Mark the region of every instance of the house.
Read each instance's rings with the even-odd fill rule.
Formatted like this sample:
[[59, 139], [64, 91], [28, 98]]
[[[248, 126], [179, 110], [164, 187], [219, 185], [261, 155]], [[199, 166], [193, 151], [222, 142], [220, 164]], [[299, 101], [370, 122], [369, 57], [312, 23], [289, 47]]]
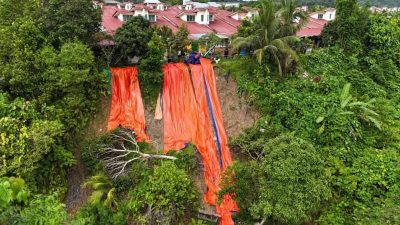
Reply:
[[[307, 21], [303, 27], [296, 33], [296, 36], [303, 38], [305, 37], [309, 37], [313, 39], [317, 44], [319, 43], [321, 38], [320, 37], [325, 25], [330, 21], [334, 20], [336, 17], [336, 9], [332, 8], [328, 8], [324, 10], [323, 11], [313, 12], [309, 14]], [[295, 21], [298, 22], [300, 21]]]
[[368, 9], [373, 13], [378, 13], [393, 12], [393, 13], [400, 12], [400, 7], [395, 7], [391, 8], [385, 7], [377, 7], [373, 6]]
[[301, 37], [316, 37], [320, 36], [324, 27], [328, 22], [327, 20], [321, 19], [316, 19], [312, 17], [309, 17], [307, 22], [296, 34], [296, 36]]
[[234, 19], [239, 21], [247, 19], [249, 20], [253, 20], [255, 17], [259, 15], [258, 10], [248, 7], [242, 7], [242, 9], [238, 11], [231, 13], [230, 17], [231, 16]]
[[328, 8], [322, 11], [319, 11], [311, 13], [309, 16], [312, 18], [321, 20], [322, 19], [327, 21], [331, 21], [335, 19], [336, 15], [336, 9], [332, 8]]
[[237, 31], [237, 27], [241, 24], [241, 20], [254, 18], [259, 12], [248, 7], [244, 13], [233, 13], [229, 11], [212, 6], [207, 3], [202, 3], [186, 1], [181, 5], [169, 6], [157, 0], [145, 0], [143, 3], [135, 4], [128, 2], [120, 3], [116, 5], [112, 4], [105, 4], [101, 7], [103, 12], [102, 19], [102, 30], [112, 35], [120, 27], [130, 18], [134, 16], [141, 16], [149, 20], [153, 26], [167, 26], [175, 33], [181, 24], [185, 23], [189, 32], [189, 38], [196, 40], [202, 36], [210, 33], [214, 33], [223, 39], [228, 39]]

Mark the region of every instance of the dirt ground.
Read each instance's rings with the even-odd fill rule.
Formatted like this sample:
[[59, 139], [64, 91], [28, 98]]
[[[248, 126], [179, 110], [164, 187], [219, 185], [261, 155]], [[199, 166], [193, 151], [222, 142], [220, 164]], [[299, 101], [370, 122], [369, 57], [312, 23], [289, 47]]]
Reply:
[[243, 97], [239, 97], [237, 93], [237, 86], [235, 81], [230, 77], [224, 76], [226, 75], [216, 69], [216, 81], [218, 94], [220, 98], [221, 108], [225, 127], [228, 137], [232, 138], [238, 135], [246, 128], [251, 127], [254, 123], [259, 117], [259, 115], [256, 109], [246, 104], [246, 99]]
[[[224, 120], [225, 127], [228, 137], [232, 138], [240, 134], [244, 129], [252, 126], [259, 116], [256, 110], [246, 104], [246, 100], [242, 97], [238, 97], [237, 92], [237, 85], [233, 79], [220, 74], [216, 71], [217, 75], [216, 80], [218, 93], [220, 98], [221, 107]], [[86, 174], [84, 166], [82, 165], [79, 146], [77, 146], [75, 154], [77, 164], [70, 169], [68, 177], [68, 190], [65, 202], [69, 213], [74, 214], [77, 210], [86, 200], [89, 194], [89, 190], [81, 190], [80, 185], [85, 180]], [[104, 96], [101, 100], [99, 112], [95, 115], [85, 131], [83, 140], [93, 138], [107, 132], [107, 122], [110, 110], [111, 96]], [[154, 120], [154, 111], [148, 109], [154, 109], [154, 106], [145, 106], [146, 126], [146, 130], [152, 141], [153, 146], [161, 152], [163, 144], [163, 126], [162, 121]], [[200, 174], [195, 180], [196, 185], [204, 194], [205, 188], [203, 180], [203, 175]], [[212, 213], [213, 208], [208, 206], [204, 206], [204, 210]]]

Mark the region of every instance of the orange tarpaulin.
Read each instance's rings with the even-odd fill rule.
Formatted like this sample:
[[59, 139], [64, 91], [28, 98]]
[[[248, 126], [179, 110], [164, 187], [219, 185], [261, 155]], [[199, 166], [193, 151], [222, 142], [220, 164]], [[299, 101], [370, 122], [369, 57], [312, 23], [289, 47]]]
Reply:
[[164, 83], [162, 100], [163, 106], [164, 136], [164, 152], [166, 153], [171, 150], [179, 150], [185, 147], [188, 142], [195, 144], [202, 158], [204, 170], [205, 183], [208, 189], [204, 197], [205, 201], [212, 205], [216, 205], [217, 212], [221, 218], [221, 225], [230, 225], [234, 223], [231, 217], [231, 211], [236, 211], [237, 207], [235, 203], [229, 195], [225, 195], [221, 204], [217, 206], [217, 194], [221, 180], [221, 174], [232, 162], [231, 157], [227, 143], [227, 139], [223, 123], [221, 110], [216, 88], [215, 78], [211, 62], [206, 60], [202, 60], [202, 65], [190, 65], [193, 83], [190, 79], [190, 75], [186, 64], [180, 63], [168, 64], [164, 66]]
[[[223, 121], [219, 98], [217, 92], [215, 76], [211, 61], [207, 59], [201, 59], [201, 65], [190, 65], [194, 90], [200, 111], [204, 114], [205, 122], [206, 120], [205, 126], [210, 127], [215, 138], [214, 142], [208, 145], [208, 149], [215, 152], [218, 162], [218, 174], [216, 182], [217, 190], [218, 192], [221, 180], [221, 175], [225, 170], [229, 166], [233, 163], [228, 145], [228, 141]], [[221, 204], [216, 206], [217, 212], [221, 218], [220, 225], [229, 225], [234, 224], [230, 212], [238, 210], [237, 206], [230, 195], [225, 195]]]
[[112, 130], [116, 128], [120, 125], [134, 131], [137, 137], [138, 141], [144, 141], [148, 142], [151, 140], [145, 131], [145, 115], [144, 110], [138, 78], [138, 72], [136, 67], [127, 67], [125, 68], [111, 68], [112, 82], [112, 95], [111, 108], [108, 123], [108, 130]]
[[162, 101], [163, 109], [164, 135], [164, 152], [166, 153], [171, 150], [179, 150], [185, 147], [187, 143], [191, 142], [195, 144], [203, 160], [205, 181], [208, 190], [205, 196], [205, 201], [210, 204], [215, 204], [217, 187], [215, 182], [219, 176], [219, 172], [218, 164], [215, 152], [206, 148], [213, 142], [212, 139], [211, 129], [205, 130], [203, 128], [204, 120], [198, 108], [192, 85], [188, 68], [184, 63], [173, 63], [164, 66], [164, 81]]
[[179, 150], [185, 147], [185, 145], [192, 141], [196, 131], [197, 113], [197, 108], [188, 69], [183, 63], [164, 64], [164, 78], [162, 100], [164, 131], [164, 152], [166, 153], [170, 150]]

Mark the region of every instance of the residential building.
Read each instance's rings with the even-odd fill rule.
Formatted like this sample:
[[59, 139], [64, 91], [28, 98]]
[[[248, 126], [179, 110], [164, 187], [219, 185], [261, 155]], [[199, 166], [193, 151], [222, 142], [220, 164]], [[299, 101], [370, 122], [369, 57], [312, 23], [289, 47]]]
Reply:
[[258, 10], [248, 7], [241, 7], [243, 8], [239, 11], [234, 12], [229, 15], [234, 19], [239, 21], [247, 19], [248, 20], [252, 20], [257, 16], [259, 15]]
[[185, 23], [188, 29], [190, 38], [195, 40], [206, 34], [213, 33], [224, 39], [228, 39], [237, 31], [237, 27], [241, 24], [241, 20], [246, 19], [251, 19], [258, 15], [257, 11], [250, 8], [245, 8], [245, 11], [238, 13], [233, 13], [229, 11], [209, 5], [211, 4], [186, 1], [181, 5], [169, 6], [157, 0], [145, 0], [145, 2], [138, 4], [134, 4], [129, 2], [121, 3], [116, 5], [112, 4], [102, 4], [101, 7], [103, 12], [102, 21], [102, 29], [110, 34], [114, 34], [119, 27], [120, 27], [130, 18], [134, 16], [141, 16], [149, 20], [153, 26], [167, 26], [175, 33], [181, 24]]
[[315, 19], [322, 20], [322, 19], [327, 21], [331, 21], [335, 19], [336, 15], [336, 9], [332, 8], [327, 8], [326, 10], [314, 12], [309, 15], [310, 17]]
[[301, 37], [315, 37], [320, 36], [324, 27], [328, 22], [327, 20], [321, 19], [317, 19], [310, 17], [309, 17], [307, 22], [296, 34], [296, 36]]

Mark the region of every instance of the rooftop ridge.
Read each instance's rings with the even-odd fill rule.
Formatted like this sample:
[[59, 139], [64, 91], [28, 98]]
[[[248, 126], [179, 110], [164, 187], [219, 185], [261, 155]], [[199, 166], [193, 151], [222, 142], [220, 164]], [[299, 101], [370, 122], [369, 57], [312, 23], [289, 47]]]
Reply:
[[162, 17], [163, 18], [174, 26], [177, 27], [178, 27], [178, 25], [167, 17], [163, 15], [161, 15]]

